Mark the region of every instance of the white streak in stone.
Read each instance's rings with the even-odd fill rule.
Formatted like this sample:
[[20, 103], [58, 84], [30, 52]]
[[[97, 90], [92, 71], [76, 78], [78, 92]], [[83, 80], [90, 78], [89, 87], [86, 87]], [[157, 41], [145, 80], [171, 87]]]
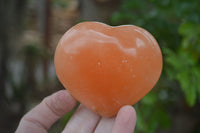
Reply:
[[107, 35], [93, 30], [88, 30], [86, 33], [85, 30], [78, 30], [74, 29], [69, 32], [67, 32], [67, 37], [66, 37], [60, 41], [61, 45], [65, 42], [66, 44], [65, 40], [70, 42], [74, 44], [69, 44], [65, 46], [65, 49], [64, 49], [67, 54], [78, 54], [79, 52], [79, 48], [84, 46], [85, 47], [89, 46], [86, 44], [90, 43], [96, 44], [95, 43], [105, 44], [107, 43], [114, 44], [121, 50], [126, 53], [131, 55], [136, 56], [136, 49], [134, 48], [124, 48], [120, 43], [117, 38], [113, 37]]

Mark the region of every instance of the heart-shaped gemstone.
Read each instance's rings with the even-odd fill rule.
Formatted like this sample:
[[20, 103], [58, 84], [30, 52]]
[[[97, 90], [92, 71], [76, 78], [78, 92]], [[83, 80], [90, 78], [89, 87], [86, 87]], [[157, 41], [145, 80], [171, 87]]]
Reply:
[[79, 101], [88, 108], [105, 117], [114, 116], [123, 105], [132, 105], [136, 103], [150, 91], [159, 79], [162, 69], [162, 55], [159, 47], [153, 36], [145, 30], [136, 26], [130, 25], [125, 25], [114, 27], [98, 22], [84, 22], [76, 25], [67, 31], [60, 40], [56, 49], [54, 61], [57, 75], [60, 81], [73, 97]]

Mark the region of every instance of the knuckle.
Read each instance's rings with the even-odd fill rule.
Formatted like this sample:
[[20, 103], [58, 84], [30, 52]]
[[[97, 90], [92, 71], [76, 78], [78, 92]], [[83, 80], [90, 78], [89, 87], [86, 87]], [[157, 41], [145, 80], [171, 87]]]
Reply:
[[56, 95], [52, 95], [52, 97], [48, 97], [44, 98], [43, 102], [52, 113], [59, 117], [63, 114], [61, 114], [62, 110], [62, 107], [58, 101], [57, 100]]

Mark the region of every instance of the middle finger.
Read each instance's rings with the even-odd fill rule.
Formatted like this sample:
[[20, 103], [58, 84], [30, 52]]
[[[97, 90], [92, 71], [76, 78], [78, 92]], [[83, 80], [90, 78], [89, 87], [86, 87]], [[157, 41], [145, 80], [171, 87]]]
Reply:
[[81, 104], [70, 119], [62, 133], [93, 133], [95, 128], [96, 128], [96, 124], [97, 125], [100, 118], [101, 117], [97, 114], [88, 109], [82, 105]]

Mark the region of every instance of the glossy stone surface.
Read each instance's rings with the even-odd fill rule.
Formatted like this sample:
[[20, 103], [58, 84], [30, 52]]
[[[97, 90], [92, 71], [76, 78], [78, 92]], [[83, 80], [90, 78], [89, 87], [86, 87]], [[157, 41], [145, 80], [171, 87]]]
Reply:
[[126, 105], [132, 105], [136, 103], [150, 91], [159, 79], [162, 69], [162, 55], [159, 47], [153, 36], [145, 30], [136, 26], [131, 25], [127, 25], [112, 27], [102, 23], [94, 22], [84, 22], [76, 25], [66, 32], [61, 39], [56, 49], [54, 61], [57, 75], [61, 82], [74, 98], [90, 109], [105, 117], [109, 117], [116, 114], [121, 106]]

